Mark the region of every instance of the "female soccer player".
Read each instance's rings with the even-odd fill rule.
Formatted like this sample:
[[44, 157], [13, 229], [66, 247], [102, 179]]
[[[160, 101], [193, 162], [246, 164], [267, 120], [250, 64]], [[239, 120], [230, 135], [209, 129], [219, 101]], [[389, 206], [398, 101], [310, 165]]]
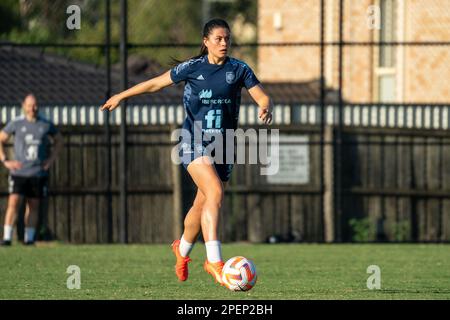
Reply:
[[[102, 106], [101, 110], [114, 110], [122, 100], [139, 94], [155, 92], [175, 83], [185, 81], [184, 105], [187, 116], [182, 127], [193, 136], [196, 129], [205, 134], [221, 134], [225, 142], [225, 129], [237, 129], [239, 106], [242, 86], [246, 88], [259, 107], [258, 117], [267, 125], [272, 121], [272, 101], [265, 92], [251, 69], [243, 62], [227, 56], [230, 46], [230, 29], [226, 21], [219, 19], [213, 19], [206, 23], [203, 29], [203, 41], [199, 55], [179, 64], [163, 74], [135, 86], [112, 97]], [[216, 281], [222, 284], [221, 276], [224, 263], [221, 254], [221, 244], [218, 238], [218, 230], [219, 214], [223, 199], [224, 185], [230, 176], [233, 164], [216, 163], [205, 150], [212, 141], [196, 142], [181, 145], [182, 162], [198, 188], [194, 202], [184, 221], [184, 231], [180, 240], [175, 240], [172, 244], [172, 249], [176, 257], [175, 271], [179, 281], [185, 281], [188, 277], [189, 254], [201, 230], [205, 242], [207, 258], [204, 264], [205, 271], [212, 275]]]

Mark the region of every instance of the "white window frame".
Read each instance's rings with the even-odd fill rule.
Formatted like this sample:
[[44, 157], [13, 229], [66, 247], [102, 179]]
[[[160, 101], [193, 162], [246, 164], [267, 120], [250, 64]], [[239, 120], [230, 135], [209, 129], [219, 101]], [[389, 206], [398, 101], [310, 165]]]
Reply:
[[[380, 63], [381, 46], [374, 46], [373, 49], [374, 54], [373, 55], [373, 92], [372, 97], [374, 101], [383, 102], [396, 102], [403, 101], [404, 83], [404, 46], [395, 46], [396, 50], [395, 53], [395, 63], [393, 67], [382, 67], [378, 64]], [[404, 38], [404, 34], [405, 18], [404, 20], [405, 5], [404, 0], [389, 0], [393, 1], [396, 8], [395, 12], [396, 12], [394, 19], [396, 19], [396, 37], [395, 42], [401, 42]], [[389, 75], [393, 75], [395, 80], [395, 93], [392, 101], [381, 101], [380, 98], [380, 85], [379, 85], [381, 77]], [[374, 29], [373, 38], [375, 42], [380, 40], [380, 29]], [[375, 3], [381, 10], [381, 0], [376, 0]]]

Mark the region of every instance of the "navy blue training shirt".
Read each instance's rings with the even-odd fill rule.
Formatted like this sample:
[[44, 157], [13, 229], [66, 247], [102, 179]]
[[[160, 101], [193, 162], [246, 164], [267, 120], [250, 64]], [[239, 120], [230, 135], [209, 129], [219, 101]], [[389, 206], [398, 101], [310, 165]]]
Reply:
[[202, 132], [220, 132], [224, 134], [226, 129], [237, 129], [242, 87], [249, 89], [260, 83], [249, 66], [239, 60], [229, 57], [227, 57], [223, 64], [219, 65], [209, 63], [207, 54], [196, 59], [191, 59], [176, 66], [171, 70], [170, 75], [173, 82], [178, 83], [185, 80], [185, 85], [183, 102], [186, 113], [186, 118], [183, 125], [183, 128], [193, 132], [194, 121], [202, 121]]

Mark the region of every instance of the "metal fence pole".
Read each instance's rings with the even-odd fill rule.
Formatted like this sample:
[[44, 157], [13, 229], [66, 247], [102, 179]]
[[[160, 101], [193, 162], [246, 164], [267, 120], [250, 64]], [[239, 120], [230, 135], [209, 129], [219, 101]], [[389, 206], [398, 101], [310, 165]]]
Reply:
[[325, 105], [326, 85], [324, 73], [325, 45], [325, 0], [321, 0], [320, 5], [320, 81], [320, 131], [320, 177], [321, 207], [321, 218], [323, 222], [323, 238], [325, 242], [332, 242], [334, 233], [329, 231], [333, 226], [333, 220], [330, 218], [326, 203], [325, 188], [325, 145], [324, 141], [325, 133], [325, 112], [326, 108]]
[[[111, 179], [112, 169], [111, 146], [110, 117], [109, 111], [104, 113], [105, 119], [105, 124], [106, 160], [105, 166], [106, 174], [106, 203], [107, 225], [107, 243], [113, 243], [112, 218], [112, 198], [111, 185], [112, 177]], [[111, 41], [111, 21], [110, 17], [111, 13], [111, 5], [110, 0], [106, 0], [105, 19], [105, 46], [106, 68], [106, 95], [105, 100], [109, 99], [111, 95], [111, 55], [110, 51]]]
[[[127, 243], [128, 236], [127, 233], [127, 177], [127, 155], [126, 142], [127, 138], [126, 125], [127, 120], [126, 113], [126, 101], [124, 100], [121, 105], [120, 144], [120, 159], [119, 178], [120, 200], [120, 212], [119, 216], [120, 226], [120, 243]], [[128, 85], [127, 72], [127, 0], [121, 0], [120, 5], [121, 9], [120, 26], [120, 50], [121, 72], [121, 89], [126, 90]]]
[[343, 202], [342, 195], [342, 142], [343, 116], [343, 99], [342, 95], [343, 77], [343, 31], [344, 23], [343, 19], [344, 1], [340, 0], [339, 3], [339, 64], [338, 68], [339, 72], [338, 97], [338, 123], [336, 128], [335, 141], [335, 167], [335, 181], [334, 187], [335, 195], [335, 212], [334, 216], [335, 222], [335, 241], [342, 241], [342, 235], [341, 231], [342, 225], [342, 206]]

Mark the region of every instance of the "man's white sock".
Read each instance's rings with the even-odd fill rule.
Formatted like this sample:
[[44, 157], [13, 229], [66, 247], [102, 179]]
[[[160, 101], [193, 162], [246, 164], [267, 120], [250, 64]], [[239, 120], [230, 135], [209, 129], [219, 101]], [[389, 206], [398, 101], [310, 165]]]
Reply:
[[222, 261], [221, 248], [221, 242], [217, 240], [215, 240], [206, 242], [205, 243], [207, 254], [207, 260], [212, 263], [216, 263], [217, 262]]
[[184, 238], [184, 235], [182, 235], [180, 242], [179, 250], [182, 257], [187, 257], [190, 253], [191, 252], [194, 245], [195, 244], [187, 242]]
[[13, 232], [13, 226], [9, 225], [4, 225], [3, 240], [6, 241], [11, 241]]
[[35, 232], [35, 228], [26, 227], [25, 230], [25, 242], [33, 242], [34, 240]]

